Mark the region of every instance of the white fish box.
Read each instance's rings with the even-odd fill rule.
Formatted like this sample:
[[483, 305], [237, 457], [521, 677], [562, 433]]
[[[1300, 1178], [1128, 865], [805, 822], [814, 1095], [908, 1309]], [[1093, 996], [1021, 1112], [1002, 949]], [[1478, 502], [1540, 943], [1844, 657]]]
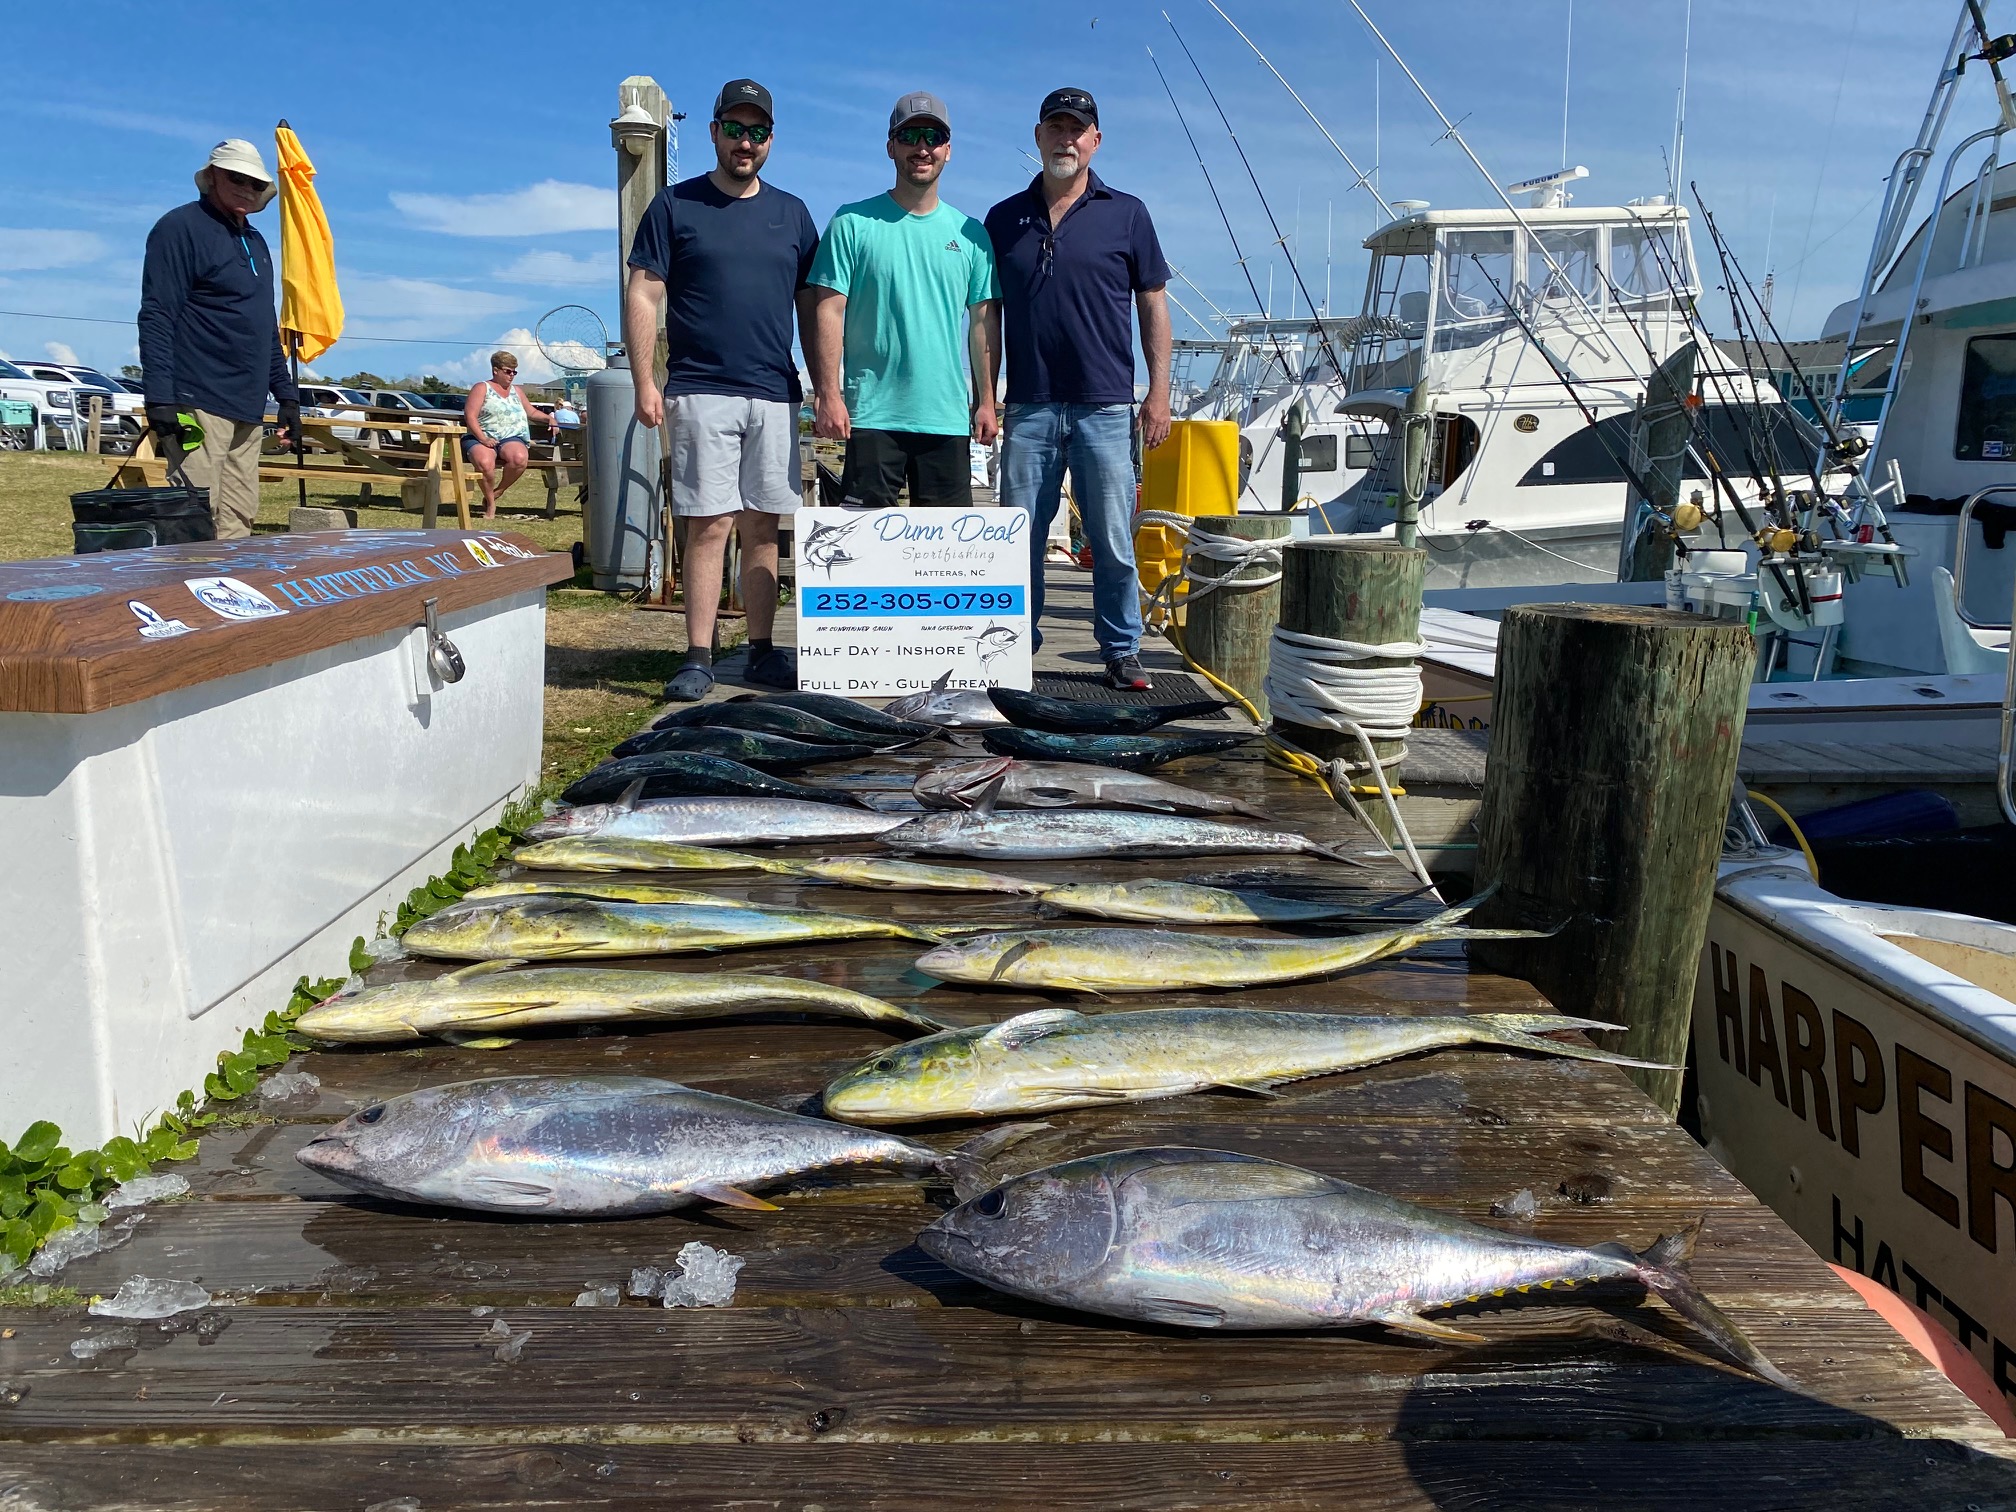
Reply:
[[[356, 531], [185, 545], [0, 565], [0, 831], [9, 842], [0, 884], [0, 1138], [12, 1139], [34, 1119], [55, 1121], [73, 1149], [131, 1132], [192, 1088], [306, 975], [343, 975], [350, 940], [373, 931], [411, 889], [446, 868], [453, 850], [537, 779], [541, 750], [545, 585], [572, 575], [572, 561], [509, 533]], [[423, 605], [429, 598], [466, 671], [451, 683], [429, 664]]]

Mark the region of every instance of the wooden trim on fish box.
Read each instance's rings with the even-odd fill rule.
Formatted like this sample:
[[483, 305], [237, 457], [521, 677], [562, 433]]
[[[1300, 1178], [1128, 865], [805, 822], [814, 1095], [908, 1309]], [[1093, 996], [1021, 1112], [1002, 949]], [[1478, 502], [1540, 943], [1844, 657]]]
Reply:
[[192, 543], [0, 564], [0, 712], [92, 713], [421, 623], [425, 599], [436, 598], [441, 616], [565, 580], [575, 572], [571, 558], [510, 531], [390, 531], [358, 530]]

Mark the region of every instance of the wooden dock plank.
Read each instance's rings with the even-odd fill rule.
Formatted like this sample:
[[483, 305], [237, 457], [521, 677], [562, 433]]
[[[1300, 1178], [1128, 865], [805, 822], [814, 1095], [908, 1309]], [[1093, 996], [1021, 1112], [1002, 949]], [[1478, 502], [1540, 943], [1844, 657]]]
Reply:
[[[1566, 1241], [1645, 1243], [1703, 1216], [1693, 1274], [1800, 1386], [1788, 1393], [1704, 1360], [1690, 1325], [1630, 1291], [1557, 1293], [1462, 1311], [1488, 1344], [1450, 1350], [1367, 1328], [1317, 1335], [1213, 1335], [1127, 1325], [1012, 1301], [944, 1270], [912, 1242], [948, 1198], [928, 1180], [822, 1181], [780, 1194], [774, 1214], [702, 1209], [621, 1222], [549, 1223], [402, 1207], [342, 1192], [292, 1158], [318, 1129], [373, 1100], [463, 1077], [608, 1071], [658, 1075], [774, 1105], [799, 1107], [834, 1074], [892, 1041], [877, 1027], [775, 1014], [757, 1020], [535, 1034], [505, 1050], [336, 1046], [295, 1059], [322, 1083], [316, 1096], [269, 1109], [241, 1103], [202, 1139], [188, 1199], [146, 1210], [120, 1247], [71, 1264], [60, 1280], [90, 1295], [138, 1274], [200, 1279], [219, 1299], [207, 1313], [136, 1326], [138, 1345], [82, 1362], [70, 1342], [118, 1326], [71, 1306], [0, 1310], [0, 1506], [42, 1509], [527, 1506], [1330, 1508], [2016, 1507], [2016, 1465], [1988, 1422], [1908, 1349], [1789, 1232], [1610, 1067], [1495, 1051], [1449, 1051], [1295, 1085], [1274, 1103], [1225, 1094], [1047, 1115], [1051, 1127], [997, 1163], [1009, 1171], [1088, 1151], [1160, 1142], [1217, 1145], [1294, 1161], [1490, 1224], [1492, 1204], [1531, 1189], [1542, 1204], [1530, 1231]], [[1530, 985], [1471, 969], [1459, 946], [1443, 946], [1326, 981], [1248, 991], [1069, 1000], [1089, 1012], [1195, 1002], [1402, 1015], [1545, 1010]], [[920, 944], [872, 941], [607, 964], [671, 971], [782, 971], [844, 985], [965, 1025], [1057, 1004], [1057, 996], [937, 985], [913, 970]], [[1058, 925], [1024, 900], [854, 891], [750, 875], [694, 874], [667, 879], [730, 897], [912, 921]], [[1389, 859], [1362, 870], [1311, 857], [999, 866], [1046, 878], [1266, 879], [1362, 902], [1393, 898], [1414, 885]], [[572, 1308], [574, 1293], [671, 1257], [695, 1237], [747, 1260], [733, 1304], [722, 1309]], [[1378, 846], [1313, 787], [1263, 764], [1254, 749], [1172, 767], [1171, 778], [1259, 800], [1283, 825], [1376, 857]], [[928, 761], [976, 752], [972, 738], [864, 762], [838, 778], [893, 808]], [[1066, 582], [1043, 666], [1094, 667], [1084, 583]], [[483, 1307], [533, 1335], [515, 1364], [492, 1357]], [[986, 1124], [944, 1124], [911, 1132], [947, 1148]], [[410, 959], [373, 968], [374, 982], [450, 969]], [[1444, 754], [1459, 765], [1482, 743], [1465, 737]]]

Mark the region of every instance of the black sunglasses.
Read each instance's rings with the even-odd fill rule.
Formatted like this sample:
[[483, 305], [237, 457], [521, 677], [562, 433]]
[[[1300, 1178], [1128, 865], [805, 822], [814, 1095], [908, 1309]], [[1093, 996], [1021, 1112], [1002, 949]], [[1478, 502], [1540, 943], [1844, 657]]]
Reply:
[[952, 139], [948, 128], [937, 125], [905, 125], [892, 133], [894, 139], [905, 146], [927, 145], [934, 148], [947, 144]]
[[725, 137], [732, 141], [739, 141], [746, 137], [753, 145], [764, 145], [773, 134], [773, 127], [765, 124], [749, 124], [727, 119], [717, 119], [715, 123]]

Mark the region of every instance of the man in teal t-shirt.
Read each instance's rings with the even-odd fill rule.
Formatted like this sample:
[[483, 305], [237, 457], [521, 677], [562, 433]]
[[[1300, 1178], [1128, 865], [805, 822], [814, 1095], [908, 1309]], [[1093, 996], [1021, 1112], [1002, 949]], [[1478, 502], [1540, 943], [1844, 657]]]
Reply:
[[[817, 435], [848, 442], [841, 490], [849, 503], [888, 508], [907, 483], [912, 505], [971, 506], [968, 438], [990, 445], [998, 432], [995, 397], [1000, 342], [999, 292], [991, 244], [981, 223], [939, 200], [937, 182], [950, 155], [949, 116], [942, 101], [925, 91], [901, 98], [891, 114], [887, 151], [897, 170], [895, 186], [883, 196], [839, 208], [828, 226], [807, 281], [818, 298], [813, 353]], [[961, 359], [962, 331], [970, 363]]]

